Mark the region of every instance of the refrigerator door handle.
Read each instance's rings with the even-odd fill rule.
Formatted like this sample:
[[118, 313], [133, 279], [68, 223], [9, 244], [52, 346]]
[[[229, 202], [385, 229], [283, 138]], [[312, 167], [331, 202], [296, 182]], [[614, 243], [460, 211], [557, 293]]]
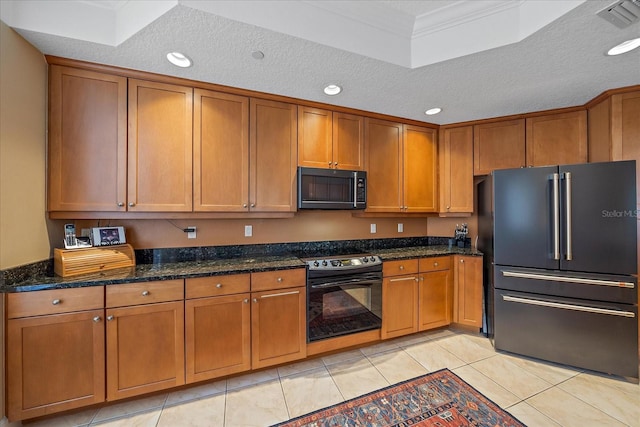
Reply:
[[559, 174], [555, 172], [552, 176], [553, 184], [553, 224], [554, 228], [553, 233], [553, 243], [554, 245], [553, 250], [554, 260], [560, 260], [560, 215], [559, 208], [560, 210], [559, 181]]
[[547, 307], [585, 312], [624, 317], [633, 318], [635, 317], [635, 313], [633, 312], [593, 307], [571, 304], [560, 303], [542, 300], [533, 299], [509, 296], [504, 294], [502, 297], [504, 301]]
[[565, 201], [566, 223], [566, 255], [565, 253], [566, 260], [571, 261], [572, 259], [572, 180], [570, 172], [564, 172], [565, 186]]
[[605, 286], [629, 288], [633, 289], [636, 285], [632, 282], [627, 282], [606, 280], [583, 278], [576, 277], [558, 276], [545, 274], [527, 273], [514, 271], [502, 270], [502, 275], [505, 277], [510, 277], [528, 279], [550, 281], [564, 282], [581, 284]]

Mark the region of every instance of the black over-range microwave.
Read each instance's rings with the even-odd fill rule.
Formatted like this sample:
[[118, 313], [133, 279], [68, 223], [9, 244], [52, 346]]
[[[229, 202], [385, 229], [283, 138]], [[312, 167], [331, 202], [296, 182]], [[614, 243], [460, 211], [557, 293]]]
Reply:
[[366, 171], [357, 171], [298, 167], [298, 209], [366, 209], [367, 194]]

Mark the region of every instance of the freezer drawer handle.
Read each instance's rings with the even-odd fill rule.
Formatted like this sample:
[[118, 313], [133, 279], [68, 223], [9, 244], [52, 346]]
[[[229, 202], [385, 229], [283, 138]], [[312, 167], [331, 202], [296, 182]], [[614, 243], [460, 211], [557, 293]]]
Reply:
[[635, 313], [631, 312], [606, 309], [569, 304], [565, 304], [546, 301], [528, 299], [503, 295], [503, 301], [527, 304], [569, 310], [579, 311], [584, 312], [618, 316], [622, 317], [633, 318], [635, 317]]
[[503, 277], [510, 277], [540, 280], [545, 280], [563, 282], [582, 284], [604, 286], [621, 287], [634, 289], [635, 284], [631, 282], [625, 282], [601, 280], [596, 279], [580, 278], [539, 274], [531, 273], [526, 273], [502, 270]]

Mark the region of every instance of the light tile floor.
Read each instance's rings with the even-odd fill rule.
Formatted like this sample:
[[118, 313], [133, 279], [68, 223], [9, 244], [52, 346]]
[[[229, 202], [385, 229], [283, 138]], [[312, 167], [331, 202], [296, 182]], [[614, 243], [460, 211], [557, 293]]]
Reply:
[[[625, 426], [640, 427], [640, 385], [577, 369], [494, 351], [488, 339], [467, 332], [445, 329], [405, 337], [362, 348], [193, 387], [181, 390], [24, 424], [31, 427], [110, 426], [141, 426], [166, 427], [199, 426], [225, 427], [268, 426], [360, 395], [411, 378], [446, 367], [529, 426], [566, 426], [591, 427]], [[0, 427], [17, 427], [21, 423], [8, 423], [4, 420]]]

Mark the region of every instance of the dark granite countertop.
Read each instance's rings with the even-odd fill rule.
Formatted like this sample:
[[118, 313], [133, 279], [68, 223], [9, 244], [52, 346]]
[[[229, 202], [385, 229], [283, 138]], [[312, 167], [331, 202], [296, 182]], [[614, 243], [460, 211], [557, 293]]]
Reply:
[[[277, 256], [263, 256], [177, 262], [169, 263], [140, 264], [135, 267], [114, 270], [98, 273], [64, 278], [59, 276], [33, 276], [26, 280], [9, 285], [1, 284], [0, 293], [23, 292], [53, 289], [73, 288], [104, 285], [115, 285], [127, 283], [177, 279], [232, 274], [300, 268], [306, 266], [298, 257], [291, 255], [281, 255]], [[381, 257], [383, 261], [397, 260], [421, 257], [430, 257], [457, 254], [475, 256], [482, 256], [480, 252], [467, 248], [449, 247], [445, 245], [417, 246], [391, 248], [380, 248], [371, 252]]]

